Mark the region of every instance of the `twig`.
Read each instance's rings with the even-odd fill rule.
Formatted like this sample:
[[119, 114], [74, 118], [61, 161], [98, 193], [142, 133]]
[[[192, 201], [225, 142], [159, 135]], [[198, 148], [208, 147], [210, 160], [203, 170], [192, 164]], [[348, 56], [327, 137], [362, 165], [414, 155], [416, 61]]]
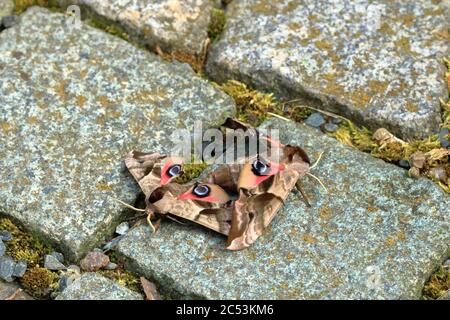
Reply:
[[19, 288], [17, 289], [16, 289], [14, 293], [11, 294], [11, 295], [4, 299], [5, 300], [15, 300], [15, 299], [22, 290], [23, 289]]

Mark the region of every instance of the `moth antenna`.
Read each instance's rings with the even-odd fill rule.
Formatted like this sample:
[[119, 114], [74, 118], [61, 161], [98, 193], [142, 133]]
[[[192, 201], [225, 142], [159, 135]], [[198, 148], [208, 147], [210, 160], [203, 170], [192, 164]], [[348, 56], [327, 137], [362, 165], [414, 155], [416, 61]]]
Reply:
[[174, 218], [169, 215], [166, 215], [166, 217], [180, 224], [185, 225], [187, 224], [185, 223], [180, 221]]
[[112, 199], [120, 203], [126, 207], [127, 207], [135, 211], [142, 212], [146, 212], [146, 210], [144, 209], [137, 208], [132, 206], [132, 205], [126, 203], [116, 198], [111, 197], [113, 198]]
[[123, 220], [125, 221], [130, 221], [145, 217], [147, 216], [147, 214], [143, 214], [141, 215], [133, 216], [133, 217]]
[[290, 122], [291, 120], [287, 118], [271, 112], [268, 112], [266, 113], [274, 117], [281, 119], [285, 121]]
[[312, 174], [308, 172], [306, 174], [310, 176], [315, 179], [315, 180], [319, 182], [319, 183], [326, 192], [327, 194], [328, 192], [328, 190], [327, 189], [319, 178]]
[[152, 223], [151, 219], [151, 215], [147, 215], [147, 222], [150, 227], [151, 227], [152, 231], [152, 233], [155, 233], [156, 231], [156, 229]]
[[303, 188], [302, 184], [301, 184], [300, 180], [297, 180], [296, 185], [297, 190], [300, 192], [303, 197], [305, 202], [308, 207], [311, 207], [311, 205], [308, 197], [306, 193]]
[[321, 159], [324, 152], [322, 152], [320, 153], [318, 158], [315, 162], [310, 168], [311, 169], [312, 169], [317, 166]]

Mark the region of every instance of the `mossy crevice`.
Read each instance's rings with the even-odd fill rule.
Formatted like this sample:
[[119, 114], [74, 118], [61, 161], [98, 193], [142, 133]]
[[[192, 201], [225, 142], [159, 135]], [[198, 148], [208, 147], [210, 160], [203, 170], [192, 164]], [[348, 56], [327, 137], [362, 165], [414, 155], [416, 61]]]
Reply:
[[56, 0], [13, 0], [15, 6], [14, 9], [15, 14], [20, 14], [30, 7], [35, 6], [39, 6], [44, 7], [52, 11], [57, 12], [61, 12], [62, 10], [58, 5], [58, 1]]
[[8, 230], [12, 235], [13, 239], [5, 242], [6, 248], [6, 255], [10, 256], [16, 261], [23, 260], [27, 262], [27, 269], [24, 275], [20, 280], [21, 285], [24, 287], [25, 291], [34, 297], [39, 299], [48, 297], [51, 292], [56, 289], [59, 277], [58, 273], [43, 268], [45, 256], [53, 251], [51, 247], [37, 237], [25, 231], [25, 229], [7, 218], [0, 218], [0, 230]]
[[422, 299], [429, 300], [433, 300], [441, 298], [445, 294], [450, 290], [450, 269], [446, 269], [444, 266], [440, 266], [435, 273], [431, 276], [429, 280], [425, 285], [422, 292]]
[[218, 40], [224, 29], [226, 24], [226, 15], [224, 10], [222, 9], [217, 8], [213, 8], [211, 12], [210, 25], [209, 23], [208, 32], [208, 37], [210, 38], [211, 42], [214, 42]]

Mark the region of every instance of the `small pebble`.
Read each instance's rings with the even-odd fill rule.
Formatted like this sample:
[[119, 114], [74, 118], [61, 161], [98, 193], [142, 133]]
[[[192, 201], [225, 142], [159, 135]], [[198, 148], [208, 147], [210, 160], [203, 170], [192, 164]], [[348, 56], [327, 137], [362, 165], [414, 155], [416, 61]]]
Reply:
[[44, 263], [44, 267], [50, 270], [65, 270], [66, 268], [57, 258], [52, 255], [46, 255], [45, 258]]
[[74, 280], [75, 282], [76, 277], [67, 275], [62, 275], [58, 283], [58, 287], [60, 292], [61, 292], [66, 289], [69, 285], [73, 283]]
[[61, 253], [53, 251], [53, 252], [49, 254], [56, 258], [59, 262], [64, 263], [64, 255]]
[[74, 274], [79, 275], [81, 274], [81, 270], [79, 266], [75, 265], [71, 265], [67, 267], [67, 272]]
[[336, 118], [332, 118], [331, 122], [334, 124], [338, 125], [338, 124], [342, 123], [343, 119], [341, 118], [340, 118], [334, 117]]
[[10, 257], [6, 256], [2, 257], [0, 257], [0, 279], [2, 279], [8, 282], [12, 282], [13, 280], [12, 276], [13, 276], [15, 264], [14, 260]]
[[4, 28], [9, 28], [15, 25], [18, 21], [18, 17], [14, 15], [9, 15], [11, 16], [6, 16], [2, 18], [1, 23], [2, 24]]
[[324, 127], [325, 131], [330, 132], [330, 133], [335, 132], [338, 128], [338, 126], [336, 124], [332, 123], [326, 123]]
[[118, 236], [110, 241], [104, 245], [103, 249], [104, 251], [108, 251], [114, 248], [120, 241], [123, 237], [124, 236]]
[[445, 148], [449, 148], [450, 146], [450, 139], [448, 135], [449, 135], [450, 130], [447, 128], [442, 128], [439, 134], [439, 140], [441, 144], [441, 146]]
[[400, 167], [407, 169], [411, 168], [410, 167], [409, 161], [403, 159], [401, 160], [400, 160], [398, 164], [399, 164]]
[[95, 248], [94, 247], [93, 252], [96, 252], [103, 253], [103, 250], [99, 248]]
[[11, 241], [13, 239], [12, 235], [9, 231], [5, 230], [1, 230], [3, 231], [0, 231], [0, 240], [7, 241]]
[[311, 114], [305, 121], [306, 124], [312, 127], [319, 127], [325, 123], [325, 120], [321, 113], [316, 112], [316, 113]]
[[435, 167], [431, 169], [430, 168], [430, 173], [433, 178], [441, 182], [446, 184], [448, 179], [446, 171], [443, 167]]
[[27, 263], [25, 260], [21, 260], [17, 262], [14, 268], [13, 276], [21, 278], [25, 273], [27, 269]]
[[93, 251], [88, 253], [85, 258], [84, 258], [80, 261], [80, 265], [81, 269], [87, 271], [91, 272], [96, 271], [107, 266], [108, 265], [110, 261], [108, 256], [101, 252], [99, 252]]
[[0, 238], [0, 257], [1, 257], [5, 254], [6, 248], [6, 247]]
[[110, 262], [105, 268], [107, 270], [113, 270], [117, 269], [118, 265], [114, 263]]
[[424, 167], [426, 161], [426, 157], [424, 153], [420, 151], [417, 151], [411, 155], [409, 161], [409, 162], [411, 166], [416, 168], [421, 169]]
[[450, 269], [450, 259], [447, 259], [443, 264], [444, 268], [449, 269]]
[[130, 228], [128, 222], [123, 222], [117, 226], [116, 231], [117, 234], [122, 235], [126, 234], [129, 230]]

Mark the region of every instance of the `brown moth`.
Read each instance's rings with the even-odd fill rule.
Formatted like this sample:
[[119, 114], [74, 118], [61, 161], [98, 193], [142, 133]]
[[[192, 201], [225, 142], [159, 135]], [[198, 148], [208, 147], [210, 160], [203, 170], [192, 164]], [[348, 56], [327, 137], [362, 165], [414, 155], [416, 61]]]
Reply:
[[211, 189], [208, 195], [208, 201], [204, 201], [201, 194], [196, 197], [194, 192], [191, 197], [186, 195], [190, 192], [201, 191], [198, 185], [190, 183], [182, 185], [171, 181], [182, 173], [182, 164], [181, 159], [175, 158], [171, 158], [155, 153], [144, 153], [133, 151], [126, 156], [125, 163], [130, 172], [138, 183], [142, 190], [145, 196], [146, 208], [149, 223], [152, 218], [158, 218], [169, 215], [189, 220], [209, 228], [224, 235], [228, 235], [230, 227], [231, 211], [228, 195], [218, 186], [207, 186]]
[[155, 217], [171, 216], [186, 219], [228, 236], [227, 250], [239, 250], [247, 247], [256, 241], [273, 219], [292, 189], [296, 187], [304, 194], [299, 184], [299, 179], [310, 170], [310, 161], [304, 150], [296, 146], [284, 145], [268, 136], [264, 135], [253, 128], [239, 121], [228, 119], [224, 126], [233, 129], [242, 129], [259, 138], [267, 140], [270, 148], [279, 152], [280, 156], [279, 163], [262, 158], [258, 155], [249, 156], [244, 164], [220, 165], [218, 169], [212, 172], [202, 181], [188, 183], [183, 185], [173, 182], [175, 178], [183, 173], [181, 159], [168, 157], [155, 153], [143, 153], [134, 151], [128, 154], [125, 161], [127, 167], [142, 189], [146, 197], [147, 212], [150, 220]]

